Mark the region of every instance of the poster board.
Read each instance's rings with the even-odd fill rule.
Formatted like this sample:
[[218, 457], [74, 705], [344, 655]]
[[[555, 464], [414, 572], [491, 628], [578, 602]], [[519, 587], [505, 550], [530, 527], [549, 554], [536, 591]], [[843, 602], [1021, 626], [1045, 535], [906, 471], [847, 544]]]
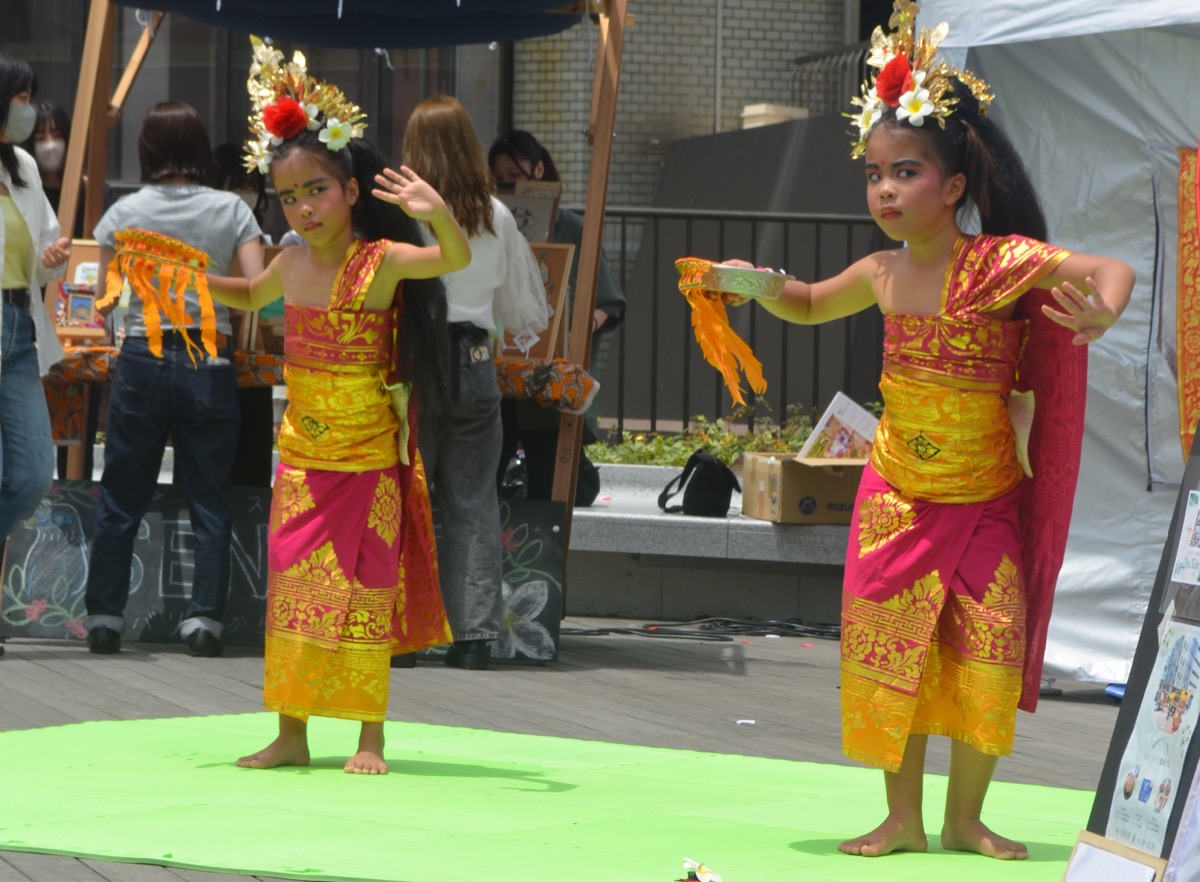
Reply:
[[[1200, 560], [1200, 445], [1193, 441], [1125, 691], [1087, 825], [1090, 832], [1154, 856], [1169, 857], [1182, 822], [1195, 828], [1200, 804], [1190, 796], [1197, 777], [1200, 740], [1194, 736], [1200, 720], [1200, 702], [1195, 701], [1200, 687]], [[1171, 880], [1173, 867], [1169, 863], [1164, 879]]]
[[[569, 275], [575, 251], [574, 244], [546, 243], [530, 243], [538, 267], [551, 313], [548, 327], [539, 335], [530, 335], [536, 338], [530, 345], [528, 341], [519, 341], [506, 332], [500, 356], [517, 352], [528, 358], [546, 358], [565, 357], [567, 317], [569, 286]], [[528, 346], [527, 351], [522, 352], [522, 345]]]
[[497, 197], [511, 212], [522, 235], [531, 243], [551, 241], [554, 235], [561, 189], [561, 182], [537, 181], [519, 181], [513, 192], [498, 193]]
[[1162, 882], [1167, 862], [1163, 859], [1152, 856], [1086, 831], [1082, 831], [1072, 852], [1064, 878], [1064, 882]]

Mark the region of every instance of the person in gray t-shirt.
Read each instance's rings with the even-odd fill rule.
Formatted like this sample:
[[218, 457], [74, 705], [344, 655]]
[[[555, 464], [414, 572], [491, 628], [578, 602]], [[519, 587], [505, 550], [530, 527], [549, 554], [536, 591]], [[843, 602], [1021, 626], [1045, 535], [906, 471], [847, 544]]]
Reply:
[[[185, 291], [189, 327], [176, 328], [162, 315], [161, 356], [152, 351], [140, 298], [131, 296], [124, 321], [125, 338], [113, 370], [101, 498], [96, 517], [86, 593], [88, 644], [93, 653], [108, 654], [119, 650], [129, 592], [134, 538], [151, 502], [168, 435], [172, 438], [177, 468], [188, 498], [193, 545], [190, 600], [179, 628], [193, 655], [214, 657], [222, 652], [222, 622], [229, 581], [231, 533], [230, 472], [237, 445], [239, 414], [228, 308], [215, 303], [217, 356], [195, 355], [189, 344], [200, 343], [200, 298], [191, 286]], [[112, 262], [116, 232], [134, 227], [172, 237], [209, 254], [208, 272], [227, 274], [236, 254], [242, 272], [252, 277], [263, 270], [261, 231], [248, 206], [235, 194], [205, 187], [213, 168], [210, 141], [197, 112], [185, 103], [160, 103], [146, 113], [139, 136], [139, 155], [144, 189], [122, 199], [106, 212], [95, 228], [103, 267]], [[97, 298], [104, 297], [105, 275], [99, 274]]]

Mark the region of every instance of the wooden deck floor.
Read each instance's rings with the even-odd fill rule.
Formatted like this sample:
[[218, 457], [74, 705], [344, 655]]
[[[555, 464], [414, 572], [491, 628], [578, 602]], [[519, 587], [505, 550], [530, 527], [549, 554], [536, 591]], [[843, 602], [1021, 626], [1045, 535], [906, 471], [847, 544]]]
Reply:
[[[500, 665], [487, 672], [466, 672], [424, 658], [416, 670], [393, 670], [390, 719], [828, 763], [846, 763], [840, 752], [837, 642], [822, 639], [747, 637], [725, 643], [612, 634], [589, 636], [565, 633], [558, 662], [547, 666]], [[232, 648], [220, 659], [192, 659], [176, 646], [130, 645], [117, 657], [91, 656], [82, 643], [12, 640], [0, 665], [0, 732], [92, 720], [137, 719], [261, 711], [262, 654]], [[1043, 698], [1037, 715], [1020, 714], [1014, 754], [1000, 762], [996, 779], [1086, 789], [1097, 783], [1118, 708], [1096, 684], [1066, 684], [1060, 696]], [[0, 851], [0, 882], [234, 882], [252, 877]], [[638, 627], [640, 622], [568, 618], [564, 629]], [[949, 760], [943, 739], [933, 739], [928, 770], [944, 775]], [[0, 800], [20, 799], [0, 781]], [[878, 820], [873, 812], [863, 818], [865, 826]], [[403, 749], [390, 745], [390, 756]]]

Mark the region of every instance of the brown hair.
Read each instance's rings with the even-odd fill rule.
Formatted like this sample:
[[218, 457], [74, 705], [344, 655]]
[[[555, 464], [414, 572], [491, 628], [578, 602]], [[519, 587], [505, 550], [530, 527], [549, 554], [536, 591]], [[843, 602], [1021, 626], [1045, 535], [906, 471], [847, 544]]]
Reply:
[[183, 102], [161, 102], [149, 108], [143, 119], [139, 133], [138, 148], [142, 182], [157, 183], [167, 178], [182, 177], [196, 184], [206, 184], [213, 174], [214, 164], [208, 133], [197, 111], [190, 105]]
[[430, 184], [441, 195], [453, 216], [469, 236], [485, 231], [493, 234], [491, 194], [494, 188], [483, 150], [465, 108], [454, 97], [439, 95], [426, 100], [414, 109], [408, 121], [403, 144], [405, 163]]

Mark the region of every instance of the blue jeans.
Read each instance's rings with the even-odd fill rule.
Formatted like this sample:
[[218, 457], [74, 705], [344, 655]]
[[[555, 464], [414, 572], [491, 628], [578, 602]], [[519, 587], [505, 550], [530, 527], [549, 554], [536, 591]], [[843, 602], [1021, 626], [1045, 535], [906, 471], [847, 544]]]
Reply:
[[[33, 320], [28, 310], [3, 303], [3, 332], [0, 341], [0, 549], [17, 522], [33, 513], [50, 488], [53, 477], [54, 455], [48, 407], [39, 371]], [[32, 308], [42, 308], [38, 301]]]
[[502, 567], [499, 514], [496, 480], [502, 437], [500, 414], [501, 395], [485, 334], [483, 342], [455, 335], [451, 338], [451, 360], [457, 360], [457, 386], [446, 425], [429, 425], [422, 416], [419, 426], [419, 448], [426, 467], [435, 517], [441, 528], [438, 537], [438, 565], [444, 604], [455, 642], [476, 639], [493, 640], [499, 637], [503, 602], [501, 585]]
[[168, 435], [172, 437], [177, 469], [188, 499], [194, 545], [194, 577], [185, 619], [201, 619], [203, 626], [219, 635], [229, 586], [232, 525], [230, 476], [237, 445], [239, 418], [236, 376], [231, 349], [219, 349], [216, 364], [197, 356], [197, 366], [193, 366], [180, 333], [165, 332], [162, 359], [151, 354], [145, 337], [127, 338], [114, 365], [100, 499], [96, 517], [86, 594], [89, 629], [98, 623], [118, 630], [129, 594], [133, 546], [140, 522], [150, 508]]

